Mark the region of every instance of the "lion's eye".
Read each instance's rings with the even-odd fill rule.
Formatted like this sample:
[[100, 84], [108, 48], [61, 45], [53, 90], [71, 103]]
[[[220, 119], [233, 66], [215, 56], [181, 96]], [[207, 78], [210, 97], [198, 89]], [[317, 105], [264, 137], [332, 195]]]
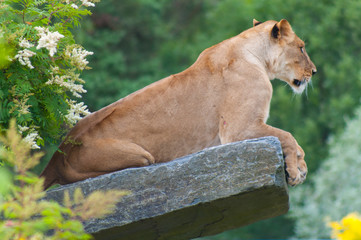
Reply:
[[303, 47], [300, 47], [301, 54], [302, 53], [304, 53], [304, 51]]

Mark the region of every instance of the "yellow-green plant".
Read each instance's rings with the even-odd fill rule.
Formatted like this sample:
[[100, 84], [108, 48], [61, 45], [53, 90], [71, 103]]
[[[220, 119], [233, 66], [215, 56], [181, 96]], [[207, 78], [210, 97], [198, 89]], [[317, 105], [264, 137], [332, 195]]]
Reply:
[[[3, 165], [0, 169], [0, 240], [15, 239], [55, 239], [90, 239], [92, 235], [86, 234], [81, 222], [94, 218], [99, 218], [111, 212], [119, 198], [129, 193], [126, 191], [119, 191], [95, 192], [85, 198], [81, 190], [77, 188], [72, 198], [67, 191], [64, 195], [64, 202], [63, 206], [55, 202], [43, 200], [45, 193], [43, 190], [43, 179], [40, 179], [28, 170], [38, 164], [40, 158], [42, 153], [31, 154], [30, 144], [24, 141], [17, 131], [15, 121], [11, 121], [9, 129], [3, 137], [0, 137], [0, 157], [3, 161]], [[98, 204], [102, 201], [102, 205]]]
[[0, 126], [3, 130], [8, 128], [10, 119], [15, 118], [19, 130], [33, 149], [39, 148], [45, 142], [49, 143], [57, 141], [64, 130], [65, 125], [73, 125], [84, 115], [90, 114], [86, 105], [78, 100], [86, 91], [83, 87], [84, 80], [79, 76], [84, 69], [89, 69], [86, 56], [94, 54], [76, 43], [70, 29], [78, 25], [81, 18], [92, 13], [88, 10], [100, 0], [0, 0]]
[[329, 225], [332, 229], [332, 238], [338, 239], [341, 240], [360, 240], [361, 238], [361, 217], [359, 214], [355, 213], [351, 213], [346, 216], [339, 222], [333, 222], [329, 223]]

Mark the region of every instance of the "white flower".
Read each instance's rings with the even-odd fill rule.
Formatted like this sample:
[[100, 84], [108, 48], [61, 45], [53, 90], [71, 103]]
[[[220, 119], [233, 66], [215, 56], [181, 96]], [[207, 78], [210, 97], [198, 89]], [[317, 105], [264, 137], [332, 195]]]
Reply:
[[95, 7], [95, 4], [90, 2], [87, 0], [81, 0], [82, 4], [83, 5], [87, 7], [91, 7], [89, 6], [94, 7]]
[[28, 128], [30, 127], [18, 125], [19, 132], [22, 134], [24, 132], [30, 129]]
[[87, 51], [85, 49], [79, 48], [73, 48], [71, 52], [69, 49], [66, 50], [65, 55], [71, 59], [71, 64], [77, 67], [78, 69], [83, 70], [89, 62], [84, 58], [89, 55], [93, 55], [93, 52]]
[[41, 139], [41, 137], [39, 136], [37, 131], [33, 130], [27, 135], [26, 135], [24, 139], [22, 140], [27, 143], [31, 146], [32, 149], [40, 149], [40, 146], [37, 145], [36, 140], [37, 139]]
[[71, 76], [65, 75], [61, 76], [57, 75], [55, 75], [55, 78], [53, 75], [51, 79], [46, 82], [46, 84], [56, 84], [67, 89], [68, 90], [76, 97], [81, 98], [81, 95], [78, 93], [83, 93], [87, 92], [83, 87], [81, 84], [75, 84], [75, 81], [71, 79]]
[[59, 67], [57, 66], [51, 66], [51, 72], [54, 73], [59, 73], [60, 71]]
[[[23, 133], [25, 136], [23, 139], [24, 142], [28, 144], [29, 144], [32, 149], [40, 149], [40, 146], [37, 145], [37, 139], [42, 139], [38, 134], [38, 132], [33, 128], [34, 127], [30, 128], [26, 126], [22, 126], [18, 125], [19, 131], [22, 135]], [[25, 135], [24, 132], [29, 132]]]
[[38, 36], [40, 36], [40, 37], [37, 48], [35, 49], [46, 48], [48, 51], [49, 49], [49, 54], [52, 58], [54, 55], [57, 51], [57, 43], [60, 39], [64, 37], [63, 35], [58, 32], [50, 32], [49, 29], [42, 27], [35, 27], [35, 28], [38, 32]]
[[35, 27], [35, 28], [38, 32], [39, 37], [41, 35], [45, 35], [46, 32], [49, 32], [47, 28], [41, 27]]
[[67, 102], [69, 103], [70, 108], [67, 115], [65, 116], [66, 118], [70, 124], [74, 124], [78, 121], [82, 119], [81, 115], [85, 115], [84, 116], [91, 114], [90, 113], [87, 108], [87, 107], [83, 102], [77, 103], [75, 101], [71, 100]]
[[71, 7], [75, 9], [78, 9], [78, 6], [76, 4], [72, 4]]
[[31, 69], [33, 69], [34, 68], [31, 63], [29, 58], [37, 54], [27, 49], [23, 49], [25, 50], [19, 50], [18, 53], [14, 58], [19, 60], [19, 61], [22, 65], [27, 66]]
[[34, 44], [30, 43], [30, 42], [23, 38], [20, 38], [19, 46], [23, 48], [30, 48], [34, 46]]

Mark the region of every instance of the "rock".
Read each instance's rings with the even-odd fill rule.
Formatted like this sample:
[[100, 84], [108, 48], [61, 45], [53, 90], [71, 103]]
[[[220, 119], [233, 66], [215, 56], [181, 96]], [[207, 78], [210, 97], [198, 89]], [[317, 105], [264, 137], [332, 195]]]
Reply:
[[285, 176], [283, 156], [280, 144], [276, 137], [266, 137], [213, 147], [166, 163], [140, 168], [127, 169], [79, 182], [67, 185], [48, 191], [47, 198], [62, 202], [64, 189], [68, 189], [72, 193], [74, 189], [80, 187], [85, 195], [97, 190], [119, 189], [130, 190], [131, 194], [122, 198], [114, 212], [103, 219], [95, 219], [84, 223], [86, 231], [93, 234], [96, 239], [128, 239], [187, 239], [216, 234], [231, 229], [246, 225], [254, 222], [286, 213], [289, 207], [288, 198], [288, 191]]

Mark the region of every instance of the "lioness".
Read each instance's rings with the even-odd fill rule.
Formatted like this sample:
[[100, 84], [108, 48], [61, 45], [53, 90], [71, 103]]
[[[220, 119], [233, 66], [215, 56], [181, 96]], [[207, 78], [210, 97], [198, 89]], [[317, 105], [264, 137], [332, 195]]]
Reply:
[[156, 163], [166, 162], [181, 156], [193, 153], [207, 147], [241, 140], [266, 136], [276, 136], [280, 140], [285, 158], [288, 184], [293, 185], [300, 184], [305, 180], [307, 168], [304, 158], [304, 152], [290, 133], [270, 126], [266, 124], [273, 90], [270, 80], [277, 78], [289, 84], [296, 93], [302, 93], [316, 69], [306, 52], [304, 42], [296, 36], [287, 20], [275, 21], [271, 20], [263, 23], [253, 20], [253, 27], [235, 36], [203, 51], [194, 64], [184, 71], [170, 76], [152, 84], [91, 114], [78, 122], [68, 134], [41, 175], [45, 178], [45, 189], [55, 183], [66, 184], [107, 173], [131, 167], [141, 167]]

